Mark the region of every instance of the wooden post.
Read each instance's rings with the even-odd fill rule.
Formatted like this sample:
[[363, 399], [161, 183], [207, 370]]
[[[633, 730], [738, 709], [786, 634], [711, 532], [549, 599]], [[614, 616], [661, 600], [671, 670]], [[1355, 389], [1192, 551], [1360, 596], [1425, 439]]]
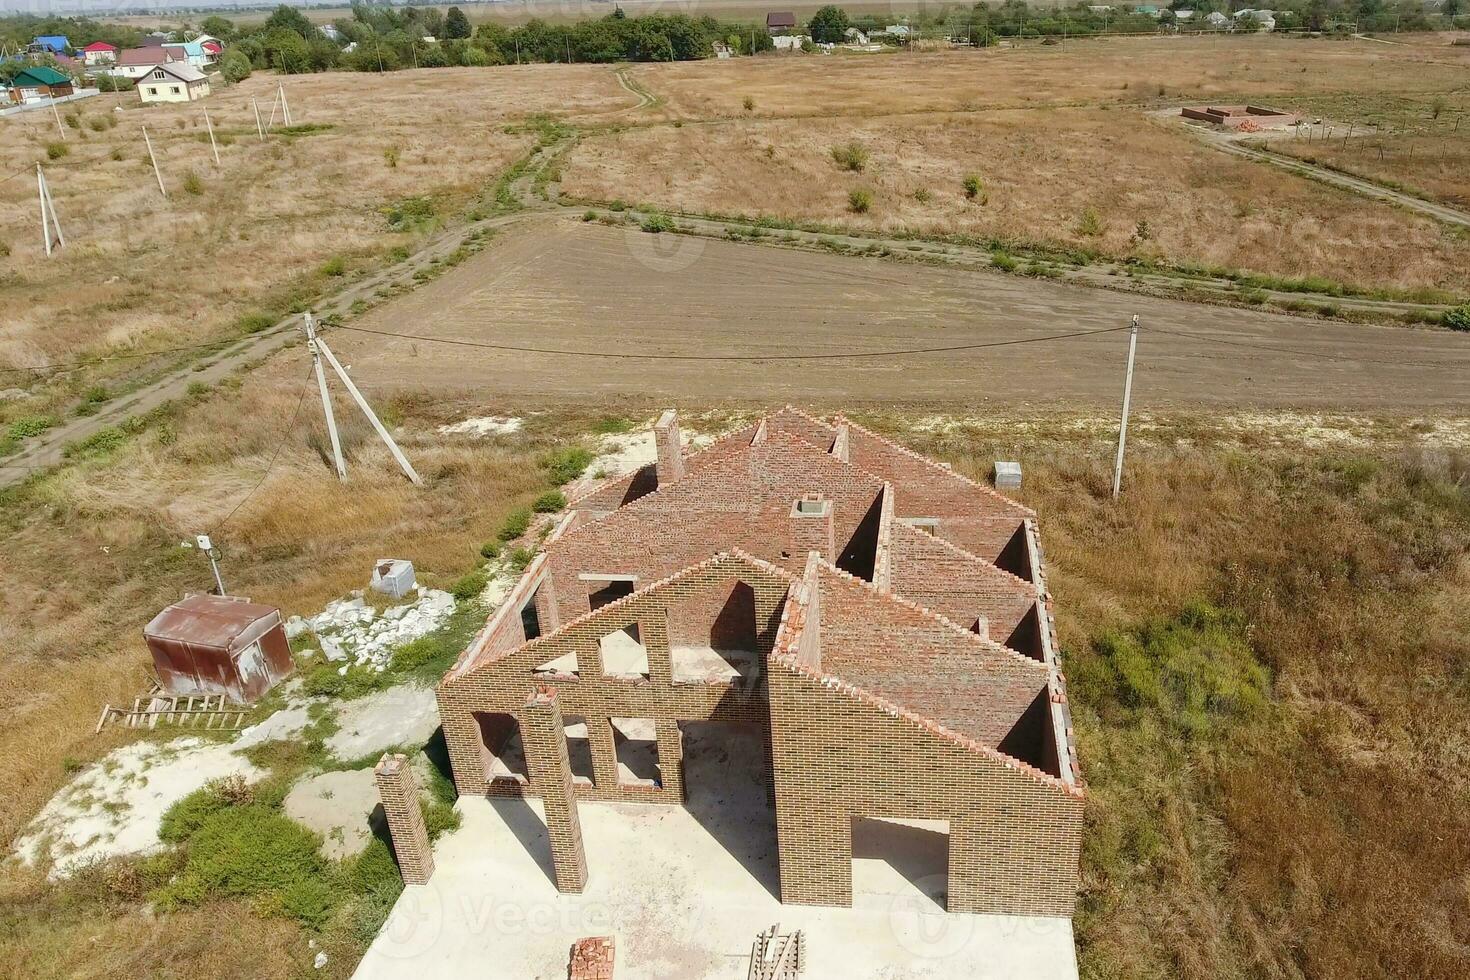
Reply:
[[316, 337], [313, 316], [308, 311], [304, 316], [308, 347], [313, 357], [314, 369], [318, 384], [333, 453], [335, 467], [339, 480], [346, 480], [345, 465], [331, 402], [321, 361], [319, 342]]
[[53, 115], [60, 134], [63, 141], [67, 140], [67, 136], [57, 109], [54, 95], [52, 98], [51, 107], [53, 110]]
[[217, 167], [220, 166], [220, 160], [218, 152], [217, 145], [212, 128], [212, 124], [206, 107], [204, 107], [204, 114], [214, 159]]
[[262, 142], [264, 137], [258, 104], [258, 101], [252, 96], [252, 106], [254, 113], [255, 120], [257, 124], [258, 136]]
[[42, 169], [39, 162], [36, 167], [38, 184], [38, 198], [40, 209], [41, 228], [45, 253], [48, 258], [52, 255], [52, 239], [49, 228], [46, 191]]
[[411, 482], [417, 485], [422, 485], [422, 480], [360, 392], [347, 373], [324, 342], [318, 339], [316, 343], [318, 348], [342, 381], [355, 401]]
[[284, 125], [289, 126], [293, 125], [291, 117], [289, 106], [284, 90], [283, 83], [278, 85], [278, 93], [282, 108]]
[[1119, 435], [1112, 492], [1112, 496], [1115, 500], [1120, 493], [1126, 435], [1129, 414], [1139, 320], [1138, 316], [1134, 314], [1130, 332], [1129, 347]]
[[142, 131], [145, 139], [145, 143], [155, 174], [159, 190], [162, 196], [166, 198], [167, 194], [161, 177], [161, 173], [151, 144], [151, 140], [147, 133], [146, 126], [142, 126]]

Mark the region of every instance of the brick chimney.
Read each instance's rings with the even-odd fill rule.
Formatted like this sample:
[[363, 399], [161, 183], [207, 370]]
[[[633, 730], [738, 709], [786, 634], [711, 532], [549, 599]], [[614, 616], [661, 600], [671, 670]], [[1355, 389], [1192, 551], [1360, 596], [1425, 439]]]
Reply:
[[664, 486], [681, 478], [684, 473], [681, 438], [675, 410], [669, 409], [662, 413], [654, 427], [656, 450], [656, 473], [658, 486]]

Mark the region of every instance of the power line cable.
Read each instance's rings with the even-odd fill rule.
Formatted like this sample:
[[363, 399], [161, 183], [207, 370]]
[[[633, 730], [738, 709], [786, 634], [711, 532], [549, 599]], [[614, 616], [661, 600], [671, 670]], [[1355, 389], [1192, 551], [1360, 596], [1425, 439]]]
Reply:
[[636, 360], [718, 362], [801, 361], [895, 357], [939, 353], [947, 353], [1049, 342], [1115, 333], [1128, 330], [1129, 326], [1070, 332], [1045, 336], [932, 347], [909, 348], [879, 351], [836, 352], [807, 354], [736, 354], [722, 355], [637, 353], [633, 352], [574, 350], [491, 343], [393, 332], [353, 326], [340, 325], [335, 329], [394, 338], [508, 352], [581, 357]]
[[[1443, 361], [1371, 358], [1358, 355], [1325, 351], [1307, 351], [1210, 336], [1203, 334], [1152, 326], [1142, 329], [1172, 336], [1222, 345], [1327, 360], [1400, 366], [1456, 367], [1457, 365]], [[1465, 352], [1470, 354], [1470, 346]]]
[[210, 530], [209, 534], [213, 536], [231, 520], [251, 497], [261, 488], [282, 454], [299, 417], [309, 391], [309, 383], [311, 376], [311, 369], [309, 368], [301, 383], [301, 393], [291, 417], [282, 433], [280, 441], [256, 484], [239, 500], [229, 513]]

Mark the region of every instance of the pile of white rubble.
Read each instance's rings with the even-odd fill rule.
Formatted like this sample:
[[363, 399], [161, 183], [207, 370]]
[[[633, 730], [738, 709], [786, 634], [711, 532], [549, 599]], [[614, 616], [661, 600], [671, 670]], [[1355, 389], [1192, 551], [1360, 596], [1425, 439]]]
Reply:
[[456, 600], [446, 591], [420, 588], [416, 601], [387, 608], [380, 614], [357, 593], [350, 598], [331, 601], [320, 614], [309, 618], [293, 616], [284, 624], [288, 638], [293, 639], [313, 631], [327, 660], [342, 663], [339, 673], [345, 673], [349, 666], [364, 666], [380, 672], [389, 665], [394, 648], [432, 632], [442, 626], [454, 609]]

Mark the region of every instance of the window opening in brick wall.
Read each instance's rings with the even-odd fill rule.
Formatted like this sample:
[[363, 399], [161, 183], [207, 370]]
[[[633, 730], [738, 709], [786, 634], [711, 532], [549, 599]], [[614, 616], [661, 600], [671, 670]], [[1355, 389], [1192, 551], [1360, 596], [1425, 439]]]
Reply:
[[852, 822], [853, 893], [855, 906], [859, 895], [880, 895], [920, 902], [933, 901], [941, 910], [946, 904], [948, 888], [949, 821], [905, 819], [853, 817]]
[[587, 720], [581, 716], [567, 715], [563, 719], [568, 755], [573, 782], [577, 785], [594, 786], [595, 780], [592, 751]]
[[634, 623], [628, 628], [616, 630], [602, 636], [599, 643], [604, 676], [621, 679], [649, 679], [648, 651], [639, 639], [638, 625]]
[[619, 784], [630, 786], [646, 786], [661, 787], [662, 783], [659, 777], [656, 723], [654, 719], [631, 718], [612, 718], [613, 738], [618, 769]]
[[482, 741], [482, 758], [487, 779], [493, 781], [528, 782], [524, 751], [517, 721], [514, 715], [507, 713], [485, 712], [475, 712], [474, 716], [480, 730]]

